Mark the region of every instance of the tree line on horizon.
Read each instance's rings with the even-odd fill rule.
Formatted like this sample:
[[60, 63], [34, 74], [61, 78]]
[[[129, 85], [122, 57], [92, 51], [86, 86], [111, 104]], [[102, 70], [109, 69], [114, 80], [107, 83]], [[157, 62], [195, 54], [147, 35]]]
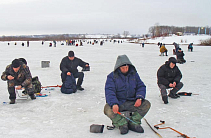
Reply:
[[210, 28], [211, 30], [211, 28], [207, 26], [208, 27], [202, 27], [188, 26], [184, 27], [170, 26], [161, 25], [155, 24], [157, 25], [152, 26], [149, 28], [149, 32], [152, 36], [153, 37], [169, 36], [171, 34], [181, 35], [182, 34], [205, 34], [210, 35], [211, 31]]
[[[129, 34], [129, 32], [124, 33], [126, 32], [123, 33], [124, 37], [123, 38], [120, 34], [114, 35], [112, 36], [107, 34], [107, 35], [105, 34], [106, 37], [104, 38], [87, 38], [86, 35], [82, 34], [58, 34], [42, 35], [33, 35], [17, 36], [4, 36], [0, 37], [0, 41], [55, 41], [53, 40], [57, 41], [61, 41], [77, 39], [123, 39], [127, 38], [127, 37]], [[134, 37], [135, 39], [135, 36]]]

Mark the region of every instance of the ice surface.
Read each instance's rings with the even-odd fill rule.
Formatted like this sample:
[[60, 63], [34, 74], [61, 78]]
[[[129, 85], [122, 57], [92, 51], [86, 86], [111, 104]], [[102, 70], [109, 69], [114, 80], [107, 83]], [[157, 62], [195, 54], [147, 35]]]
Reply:
[[[191, 137], [203, 138], [207, 138], [211, 137], [210, 127], [211, 121], [211, 105], [210, 90], [211, 86], [210, 82], [211, 78], [211, 61], [210, 59], [211, 47], [199, 46], [194, 46], [193, 52], [187, 52], [187, 45], [180, 45], [184, 51], [187, 62], [183, 65], [177, 64], [183, 75], [182, 82], [185, 84], [181, 91], [191, 92], [200, 95], [194, 95], [190, 97], [182, 97], [178, 99], [169, 99], [169, 104], [165, 105], [161, 99], [158, 87], [156, 83], [157, 79], [156, 76], [157, 70], [169, 57], [174, 56], [172, 53], [173, 45], [166, 45], [169, 52], [168, 56], [159, 56], [159, 49], [157, 45], [147, 45], [143, 48], [140, 44], [122, 43], [115, 43], [107, 41], [102, 47], [98, 44], [92, 45], [84, 43], [84, 46], [79, 47], [62, 45], [59, 41], [56, 47], [48, 47], [49, 41], [43, 45], [39, 42], [30, 42], [30, 47], [22, 47], [19, 41], [16, 46], [12, 41], [8, 47], [7, 42], [0, 42], [0, 52], [1, 58], [0, 71], [3, 72], [8, 64], [15, 58], [24, 57], [27, 61], [33, 76], [38, 76], [43, 86], [56, 85], [61, 85], [59, 65], [62, 58], [67, 55], [69, 50], [73, 50], [76, 56], [89, 63], [91, 67], [91, 72], [84, 72], [85, 76], [83, 84], [85, 91], [78, 91], [74, 94], [66, 95], [61, 93], [59, 88], [50, 91], [50, 95], [46, 97], [39, 97], [35, 100], [17, 100], [15, 105], [2, 104], [5, 102], [9, 102], [6, 82], [0, 81], [1, 90], [0, 95], [0, 116], [0, 138], [9, 138], [13, 137], [18, 138], [74, 138], [89, 138], [98, 137], [102, 138], [115, 137], [132, 137], [155, 138], [157, 137], [142, 119], [142, 125], [145, 130], [145, 134], [139, 134], [131, 131], [126, 135], [122, 136], [118, 129], [112, 130], [108, 130], [104, 127], [104, 133], [94, 134], [89, 132], [89, 128], [91, 124], [98, 124], [111, 125], [111, 120], [104, 115], [103, 110], [105, 103], [104, 88], [106, 77], [113, 69], [118, 55], [125, 54], [129, 57], [131, 61], [135, 66], [141, 78], [147, 87], [147, 93], [146, 97], [152, 104], [151, 108], [145, 117], [152, 126], [159, 123], [160, 119], [166, 121], [166, 126], [170, 126], [183, 133]], [[180, 135], [168, 129], [166, 130], [156, 130], [165, 138], [175, 138]], [[50, 61], [50, 68], [41, 68], [41, 61]], [[42, 93], [48, 94], [49, 91], [43, 90]], [[175, 38], [175, 42], [180, 41]], [[80, 66], [78, 69], [81, 70]]]

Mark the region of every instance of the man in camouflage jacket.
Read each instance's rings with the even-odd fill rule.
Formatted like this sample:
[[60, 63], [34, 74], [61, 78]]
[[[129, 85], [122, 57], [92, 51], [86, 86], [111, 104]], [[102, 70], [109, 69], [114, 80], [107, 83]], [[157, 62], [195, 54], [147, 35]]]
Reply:
[[9, 97], [10, 101], [11, 99], [10, 104], [14, 104], [15, 102], [16, 96], [15, 89], [18, 90], [25, 88], [25, 90], [31, 98], [32, 100], [36, 98], [34, 94], [34, 89], [32, 83], [32, 77], [28, 66], [22, 62], [17, 59], [14, 59], [11, 64], [7, 66], [5, 71], [2, 74], [1, 79], [5, 81], [7, 81], [8, 87], [8, 91], [10, 95]]

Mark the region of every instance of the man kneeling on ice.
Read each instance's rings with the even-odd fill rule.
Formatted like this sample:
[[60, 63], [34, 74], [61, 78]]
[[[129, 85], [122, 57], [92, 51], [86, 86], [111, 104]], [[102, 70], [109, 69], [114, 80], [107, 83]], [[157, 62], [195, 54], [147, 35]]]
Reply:
[[32, 83], [32, 77], [28, 66], [22, 62], [17, 59], [14, 59], [11, 64], [7, 66], [5, 71], [2, 74], [1, 79], [5, 81], [7, 81], [8, 87], [8, 91], [10, 95], [9, 97], [10, 101], [10, 104], [15, 104], [16, 94], [14, 89], [19, 90], [23, 88], [25, 88], [25, 90], [31, 98], [32, 100], [36, 98], [34, 94], [34, 89]]
[[[126, 55], [120, 55], [117, 59], [116, 64], [114, 68], [114, 71], [109, 74], [106, 81], [105, 88], [106, 104], [104, 108], [104, 113], [111, 119], [114, 126], [119, 128], [121, 134], [127, 134], [129, 129], [130, 130], [140, 133], [144, 133], [144, 129], [141, 126], [141, 119], [145, 116], [149, 109], [151, 105], [149, 101], [145, 99], [146, 91], [146, 87], [145, 85], [140, 78], [135, 68]], [[132, 112], [132, 114], [129, 123], [126, 119], [126, 118], [120, 115], [119, 112], [124, 112], [122, 111], [127, 111]]]

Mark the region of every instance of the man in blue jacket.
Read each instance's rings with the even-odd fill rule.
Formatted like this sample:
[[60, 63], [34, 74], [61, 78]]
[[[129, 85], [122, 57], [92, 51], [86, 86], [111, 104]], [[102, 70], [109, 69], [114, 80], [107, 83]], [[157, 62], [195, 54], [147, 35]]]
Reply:
[[[141, 133], [145, 132], [144, 131], [140, 124], [141, 124], [141, 120], [145, 115], [148, 111], [151, 105], [149, 101], [145, 99], [146, 91], [146, 86], [141, 80], [135, 68], [126, 55], [120, 55], [117, 59], [116, 64], [114, 68], [114, 71], [109, 74], [106, 81], [105, 88], [106, 104], [104, 108], [104, 113], [112, 120], [112, 124], [116, 127], [119, 127], [121, 135], [122, 134], [127, 134], [129, 129], [136, 132]], [[116, 113], [120, 112], [124, 112], [122, 111], [129, 111], [133, 113], [131, 117], [131, 121], [127, 122], [126, 118], [125, 118], [120, 115]]]

